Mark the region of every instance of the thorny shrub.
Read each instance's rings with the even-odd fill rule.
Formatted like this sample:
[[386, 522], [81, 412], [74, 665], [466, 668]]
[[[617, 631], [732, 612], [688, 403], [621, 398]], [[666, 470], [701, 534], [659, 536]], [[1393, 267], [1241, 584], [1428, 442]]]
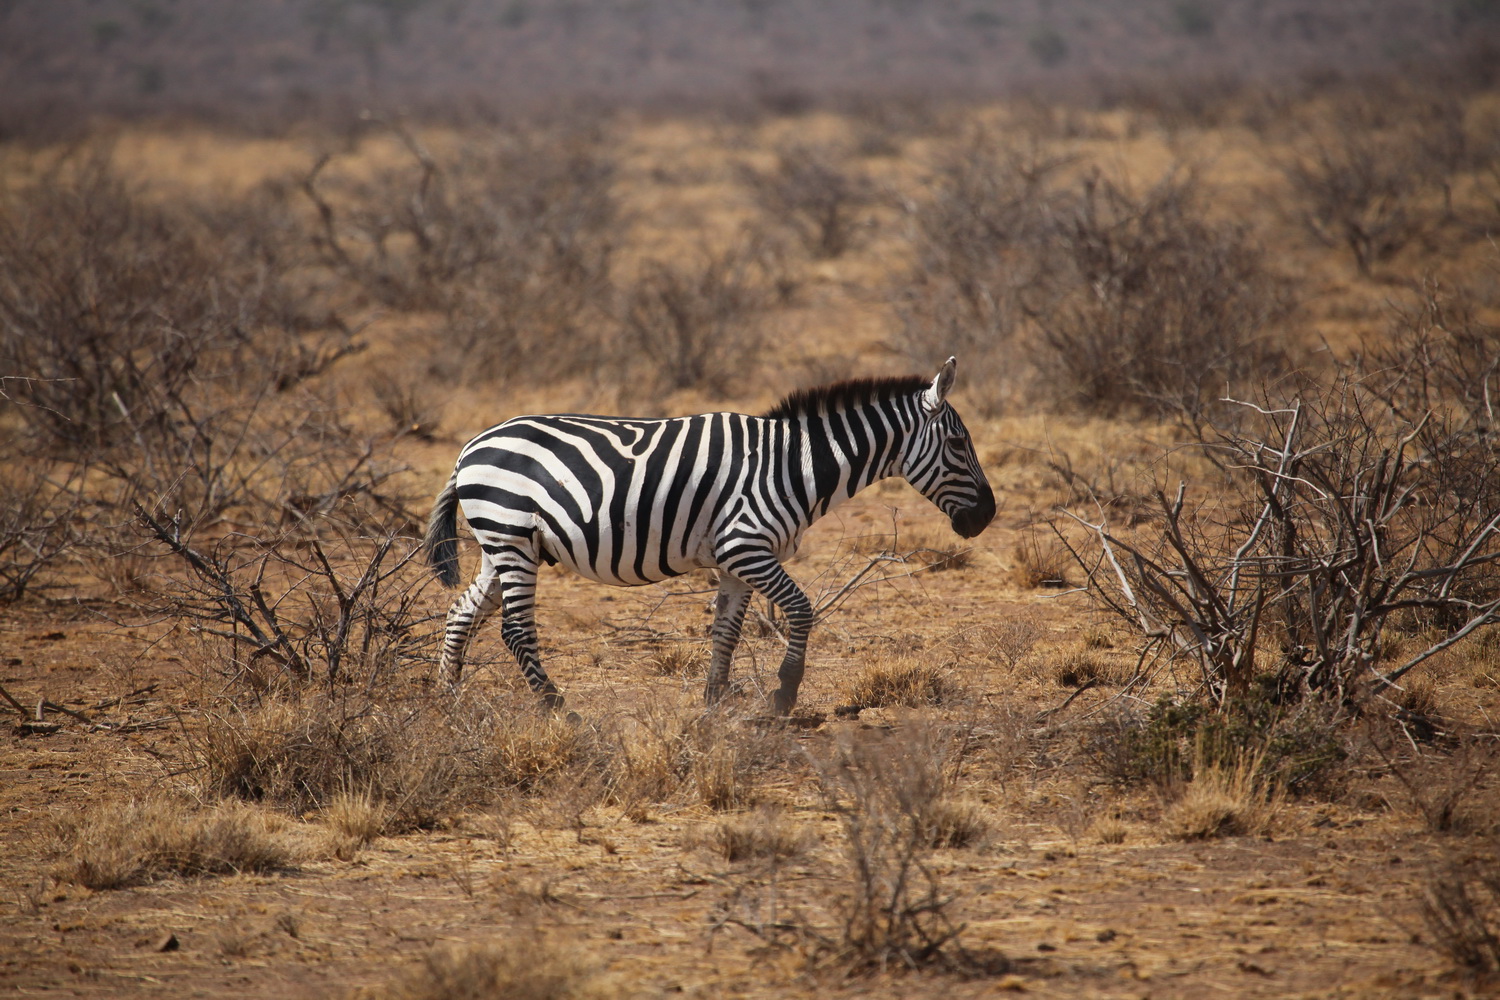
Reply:
[[775, 167], [764, 172], [746, 168], [741, 175], [767, 217], [791, 228], [808, 252], [818, 259], [838, 258], [854, 246], [868, 220], [864, 216], [876, 193], [869, 179], [850, 166], [845, 156], [833, 146], [801, 145], [779, 150]]
[[302, 190], [317, 208], [321, 224], [314, 241], [320, 262], [380, 303], [405, 310], [435, 310], [445, 317], [455, 345], [468, 362], [464, 369], [491, 379], [553, 374], [597, 356], [593, 334], [608, 311], [609, 269], [620, 221], [611, 189], [614, 171], [601, 136], [587, 130], [502, 131], [457, 140], [434, 136], [430, 144], [398, 122], [383, 127], [408, 159], [368, 177], [342, 168], [333, 155], [324, 155], [302, 181]]

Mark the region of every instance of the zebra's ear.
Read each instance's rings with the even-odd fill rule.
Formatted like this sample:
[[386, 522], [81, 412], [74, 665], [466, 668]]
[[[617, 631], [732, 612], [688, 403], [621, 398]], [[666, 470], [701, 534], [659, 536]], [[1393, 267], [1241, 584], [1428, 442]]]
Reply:
[[923, 395], [924, 408], [931, 412], [935, 411], [941, 407], [946, 397], [951, 390], [955, 380], [956, 366], [956, 359], [950, 356], [934, 379], [931, 386]]

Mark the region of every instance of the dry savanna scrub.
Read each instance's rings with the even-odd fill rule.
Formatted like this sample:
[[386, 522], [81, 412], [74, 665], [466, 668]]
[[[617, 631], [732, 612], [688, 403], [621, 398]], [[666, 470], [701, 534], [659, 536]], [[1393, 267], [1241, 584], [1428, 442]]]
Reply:
[[[446, 997], [1049, 995], [1247, 996], [1482, 997], [1495, 974], [1500, 581], [1493, 416], [1500, 324], [1491, 233], [1500, 223], [1494, 88], [1452, 59], [1443, 76], [1304, 78], [1285, 88], [1212, 80], [1119, 82], [1083, 102], [860, 100], [832, 106], [761, 73], [734, 109], [621, 114], [579, 107], [547, 117], [410, 114], [164, 127], [129, 121], [61, 143], [0, 106], [0, 874], [0, 993]], [[796, 714], [767, 710], [789, 639], [786, 614], [755, 595], [722, 703], [704, 705], [715, 584], [700, 573], [645, 587], [610, 588], [545, 565], [535, 594], [540, 656], [567, 703], [551, 712], [526, 687], [500, 609], [474, 635], [461, 684], [437, 669], [449, 603], [419, 548], [434, 498], [473, 433], [522, 413], [764, 413], [791, 392], [852, 378], [929, 373], [956, 354], [954, 395], [998, 502], [994, 521], [972, 539], [897, 477], [864, 491], [805, 531], [785, 565], [815, 614]], [[472, 38], [635, 39], [654, 4], [509, 4], [480, 26], [481, 5], [352, 3], [297, 22], [330, 65], [361, 48], [355, 73], [396, 87], [401, 63], [450, 15]], [[924, 38], [962, 16], [964, 38], [1058, 74], [1094, 59], [1089, 33], [1061, 0], [1044, 27], [961, 11], [878, 4], [882, 37]], [[88, 35], [98, 59], [163, 44], [204, 13], [101, 0]], [[1172, 51], [1240, 44], [1236, 17], [1198, 2], [1164, 15]], [[737, 17], [736, 38], [774, 40], [776, 26], [754, 5], [701, 5], [703, 18]], [[466, 573], [480, 555], [461, 522], [457, 553]], [[702, 34], [655, 68], [714, 49]], [[0, 16], [34, 25], [33, 0]]]

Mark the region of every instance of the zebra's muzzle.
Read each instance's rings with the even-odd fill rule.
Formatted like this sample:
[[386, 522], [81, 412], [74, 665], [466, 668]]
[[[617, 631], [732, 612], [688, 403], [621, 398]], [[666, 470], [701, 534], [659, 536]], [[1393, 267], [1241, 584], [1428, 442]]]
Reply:
[[993, 519], [996, 509], [993, 496], [974, 505], [960, 509], [949, 516], [953, 530], [963, 538], [972, 538], [981, 533]]

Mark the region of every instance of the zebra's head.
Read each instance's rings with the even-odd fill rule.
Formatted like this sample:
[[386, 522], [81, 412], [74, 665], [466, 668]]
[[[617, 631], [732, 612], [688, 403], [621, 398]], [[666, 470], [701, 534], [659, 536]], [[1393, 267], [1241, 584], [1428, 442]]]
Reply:
[[913, 486], [948, 516], [955, 532], [965, 538], [975, 537], [986, 528], [995, 514], [994, 494], [978, 461], [970, 435], [958, 413], [946, 400], [955, 380], [956, 360], [950, 357], [927, 388], [918, 395], [919, 422], [907, 442], [901, 460], [900, 474]]

